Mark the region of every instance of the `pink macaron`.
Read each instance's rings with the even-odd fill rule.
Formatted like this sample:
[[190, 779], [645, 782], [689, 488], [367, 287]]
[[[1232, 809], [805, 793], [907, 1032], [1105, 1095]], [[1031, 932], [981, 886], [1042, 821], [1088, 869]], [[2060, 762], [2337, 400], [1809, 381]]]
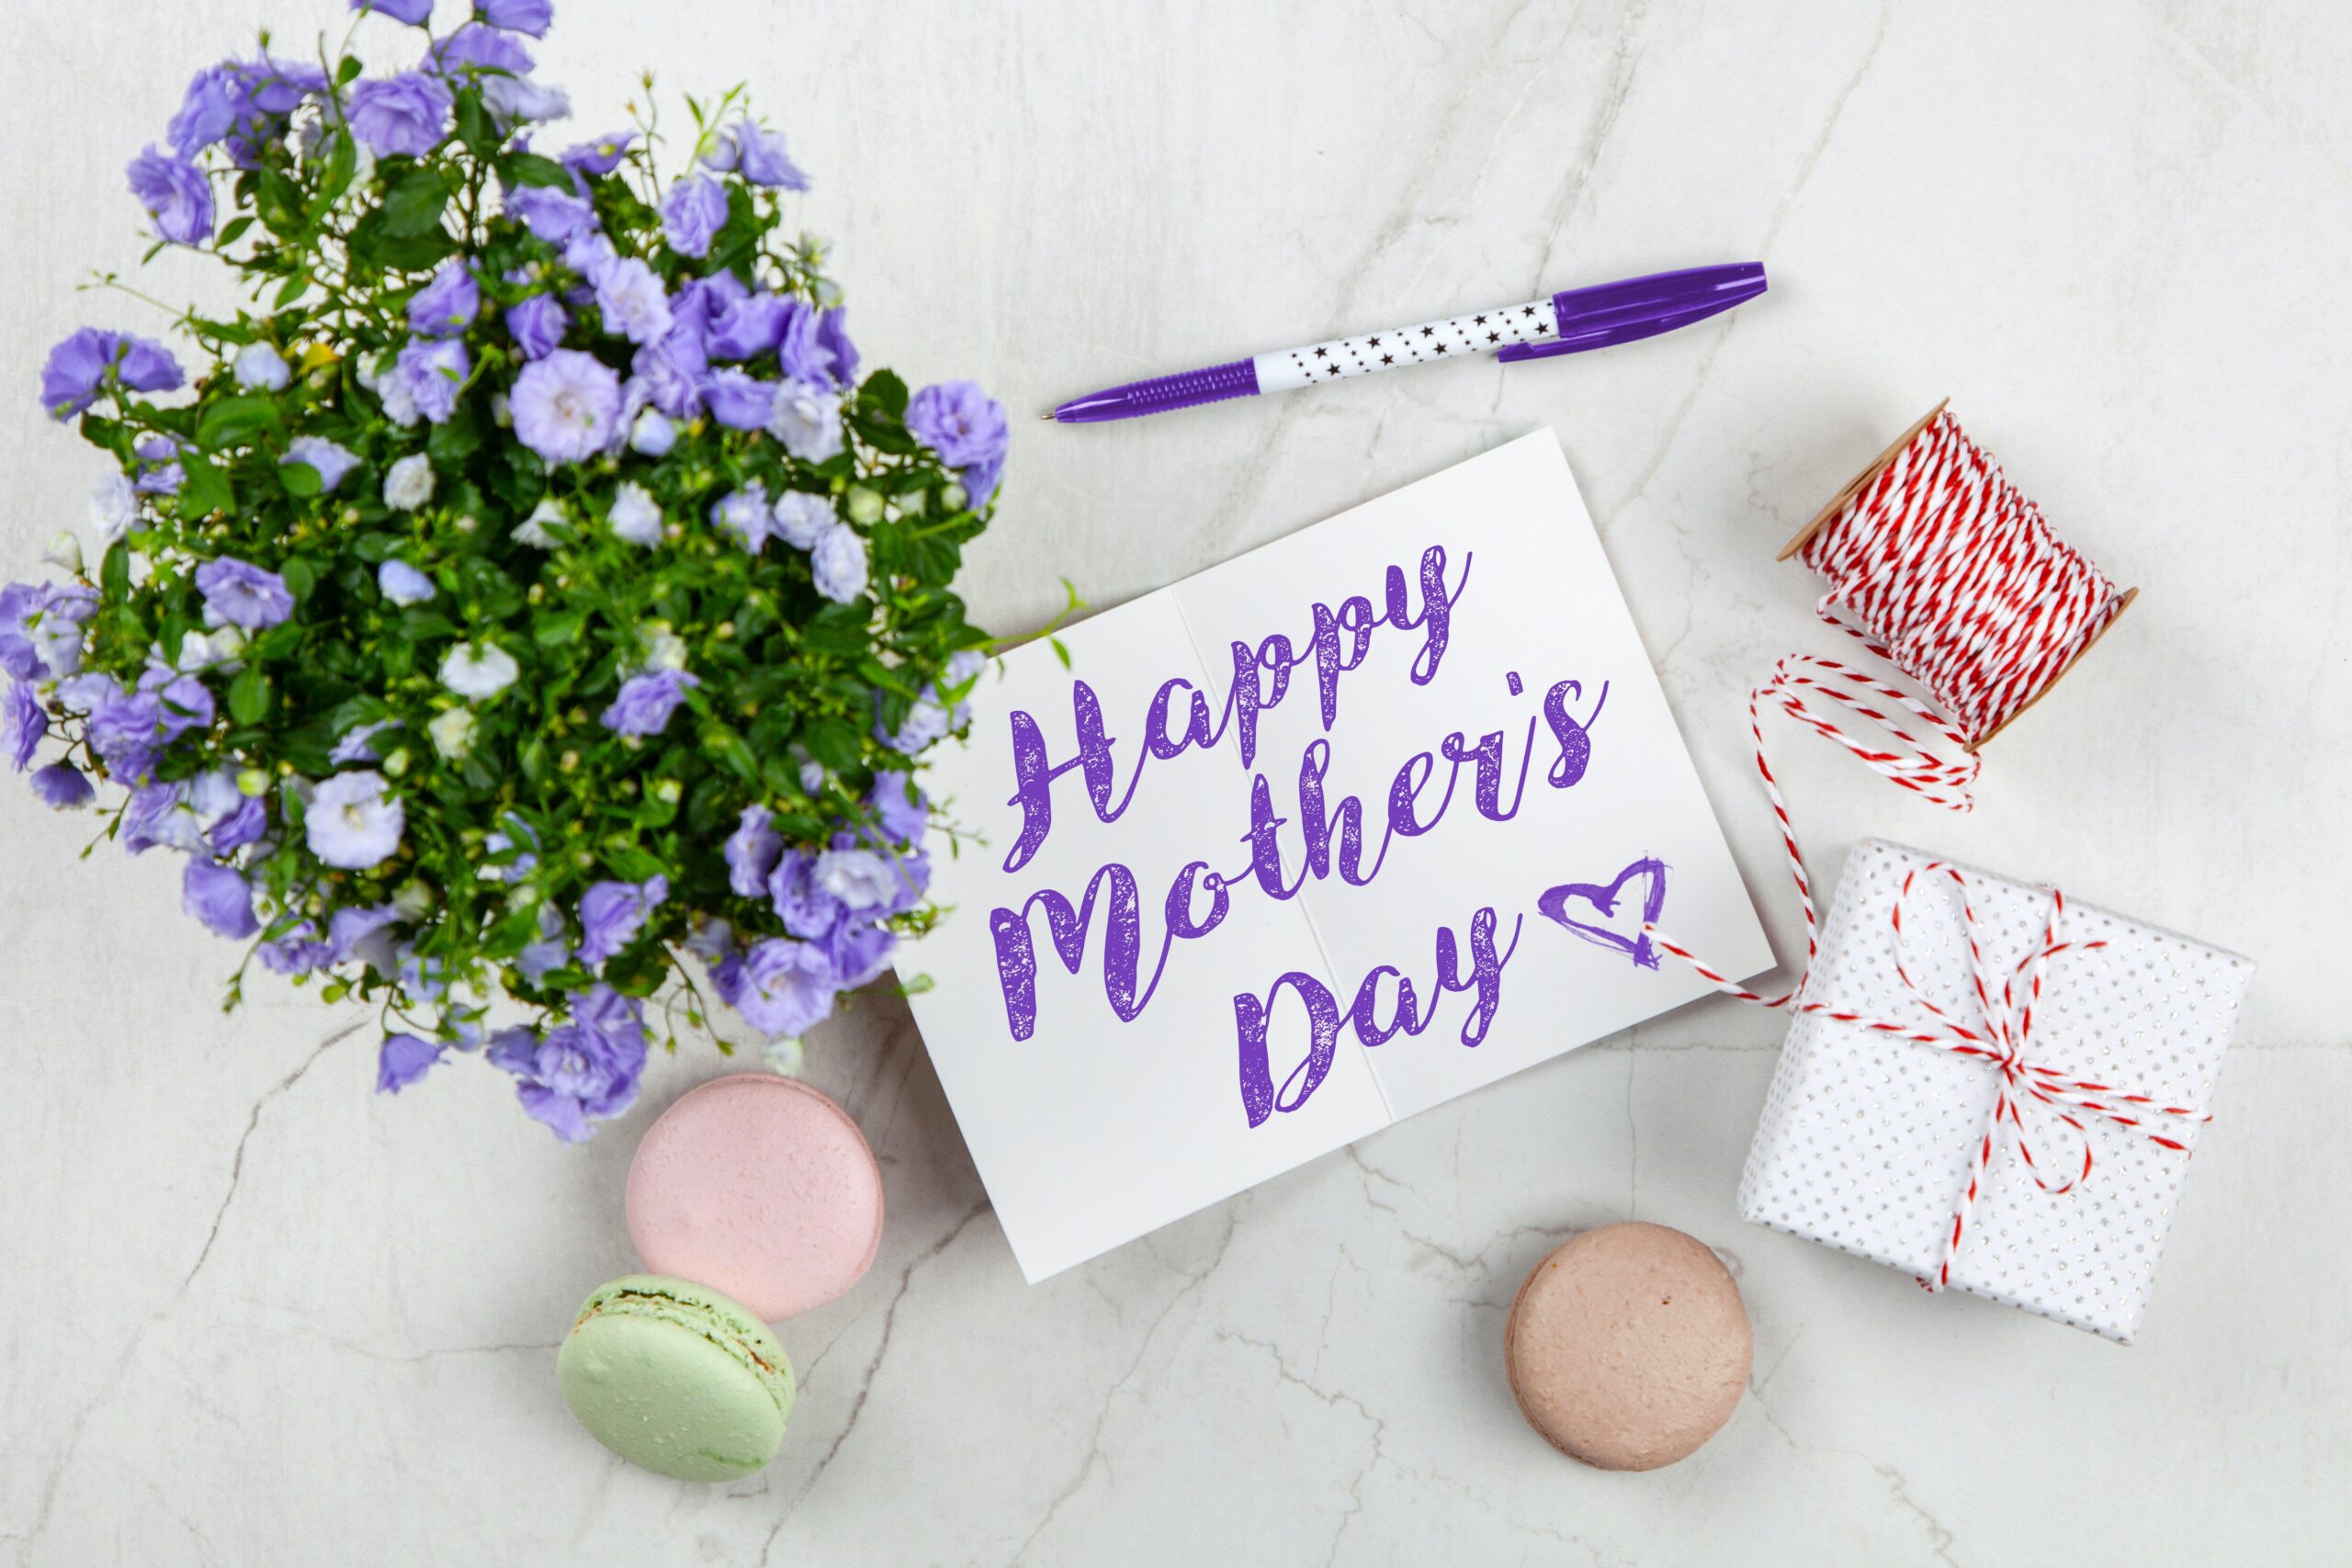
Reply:
[[748, 1073], [712, 1079], [682, 1095], [649, 1129], [635, 1154], [626, 1190], [627, 1224], [636, 1249], [647, 1271], [683, 1278], [721, 1291], [771, 1323], [806, 1313], [844, 1293], [866, 1272], [877, 1252], [884, 1221], [884, 1195], [878, 1168], [864, 1135], [842, 1108], [799, 1079]]

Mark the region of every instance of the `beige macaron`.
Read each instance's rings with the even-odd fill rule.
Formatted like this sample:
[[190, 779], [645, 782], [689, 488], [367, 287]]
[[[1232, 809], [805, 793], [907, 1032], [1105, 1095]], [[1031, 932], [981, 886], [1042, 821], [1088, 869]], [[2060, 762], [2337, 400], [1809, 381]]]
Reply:
[[1605, 1470], [1647, 1470], [1673, 1463], [1697, 1450], [1730, 1418], [1752, 1368], [1751, 1326], [1735, 1282], [1712, 1250], [1683, 1232], [1636, 1221], [1580, 1233], [1540, 1262], [1518, 1292], [1505, 1330], [1510, 1384], [1527, 1420], [1569, 1457]]

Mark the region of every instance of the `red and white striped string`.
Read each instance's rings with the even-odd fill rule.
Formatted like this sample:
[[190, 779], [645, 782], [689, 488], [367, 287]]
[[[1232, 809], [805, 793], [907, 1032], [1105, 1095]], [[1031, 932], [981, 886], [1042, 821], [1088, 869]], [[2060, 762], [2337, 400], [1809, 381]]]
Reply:
[[[2005, 1140], [2014, 1141], [2033, 1179], [2048, 1192], [2070, 1191], [2092, 1168], [2090, 1141], [2076, 1112], [2090, 1113], [2177, 1151], [2186, 1146], [2143, 1125], [2142, 1117], [2207, 1120], [2206, 1113], [2086, 1081], [2025, 1058], [2044, 966], [2056, 954], [2103, 945], [2056, 941], [2065, 899], [2055, 889], [2044, 938], [1996, 992], [1988, 980], [1964, 874], [1939, 862], [1925, 869], [1959, 884], [1979, 1021], [1966, 1024], [1929, 1001], [1903, 965], [1903, 922], [1916, 872], [1894, 908], [1898, 975], [1935, 1023], [1931, 1028], [1885, 1021], [1805, 997], [1818, 947], [1818, 917], [1806, 864], [1768, 754], [1761, 720], [1770, 707], [1839, 745], [1890, 781], [1952, 811], [1971, 810], [1981, 743], [2046, 690], [2123, 609], [2124, 598], [2098, 567], [2052, 533], [2034, 502], [2008, 482], [1992, 456], [1972, 443], [1948, 411], [1939, 411], [1801, 547], [1801, 558], [1828, 582], [1815, 610], [1923, 693], [1926, 700], [1865, 669], [1821, 656], [1788, 655], [1749, 695], [1756, 766], [1774, 813], [1806, 927], [1805, 967], [1787, 991], [1772, 997], [1741, 987], [1651, 924], [1645, 933], [1722, 991], [1756, 1005], [1822, 1016], [1884, 1035], [1986, 1060], [2001, 1074], [1996, 1099], [1928, 1288], [1943, 1289], [1992, 1159]], [[2080, 1167], [2060, 1179], [2047, 1178], [2032, 1154], [2021, 1111], [2043, 1107], [2082, 1138]]]

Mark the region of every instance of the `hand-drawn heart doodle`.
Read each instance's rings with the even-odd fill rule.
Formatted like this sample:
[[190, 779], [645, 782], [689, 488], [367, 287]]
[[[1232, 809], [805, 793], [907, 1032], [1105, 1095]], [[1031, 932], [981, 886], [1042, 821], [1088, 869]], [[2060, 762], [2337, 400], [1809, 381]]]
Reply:
[[1665, 898], [1668, 866], [1656, 857], [1645, 857], [1628, 865], [1607, 886], [1574, 882], [1548, 888], [1538, 899], [1538, 910], [1586, 941], [1627, 954], [1635, 965], [1657, 970], [1660, 955], [1644, 931], [1630, 938], [1606, 927], [1572, 919], [1566, 911], [1572, 900], [1588, 904], [1602, 917], [1613, 915], [1630, 880], [1645, 876], [1649, 883], [1641, 906], [1641, 919], [1645, 927], [1659, 918]]

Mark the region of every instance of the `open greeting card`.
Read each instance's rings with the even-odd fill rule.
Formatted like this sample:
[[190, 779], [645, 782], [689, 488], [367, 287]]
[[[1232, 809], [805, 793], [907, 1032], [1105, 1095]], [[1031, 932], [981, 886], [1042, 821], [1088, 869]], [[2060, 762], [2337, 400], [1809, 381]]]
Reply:
[[1024, 1275], [1034, 1282], [1401, 1119], [1701, 996], [1708, 987], [1640, 935], [1649, 918], [1745, 976], [1770, 966], [1770, 951], [1554, 436], [1539, 432], [1080, 625], [1063, 635], [1069, 666], [1043, 641], [1015, 649], [980, 687], [970, 744], [940, 752], [930, 787], [980, 843], [933, 844], [933, 897], [954, 915], [900, 956], [901, 976], [930, 977], [912, 1005], [933, 1059]]

